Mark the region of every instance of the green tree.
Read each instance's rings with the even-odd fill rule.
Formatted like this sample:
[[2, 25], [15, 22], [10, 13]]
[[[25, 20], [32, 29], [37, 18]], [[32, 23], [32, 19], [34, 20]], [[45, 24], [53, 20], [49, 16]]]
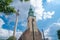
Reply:
[[10, 7], [10, 3], [14, 2], [11, 0], [0, 0], [0, 12], [2, 12], [6, 14], [7, 15], [12, 14], [10, 13], [15, 13], [16, 12], [14, 8], [11, 6]]
[[[0, 12], [2, 12], [7, 15], [9, 15], [15, 13], [16, 13], [16, 11], [14, 7], [10, 6], [10, 4], [14, 1], [12, 0], [0, 0]], [[13, 36], [7, 39], [10, 40], [10, 39], [13, 40], [14, 39], [15, 40], [15, 37]]]
[[57, 31], [58, 39], [60, 40], [60, 30]]
[[[15, 34], [18, 21], [18, 14], [15, 9], [11, 6], [10, 7], [10, 2], [11, 4], [13, 0], [0, 0], [0, 12], [2, 12], [7, 15], [11, 14], [12, 13], [16, 13], [16, 20], [14, 28], [13, 36], [13, 40], [15, 39], [14, 36], [15, 38]], [[24, 0], [26, 2], [30, 0]], [[22, 2], [23, 2], [23, 0], [19, 0]]]
[[[12, 36], [7, 39], [7, 40], [16, 40], [16, 37]], [[15, 39], [13, 39], [13, 38], [14, 38]]]

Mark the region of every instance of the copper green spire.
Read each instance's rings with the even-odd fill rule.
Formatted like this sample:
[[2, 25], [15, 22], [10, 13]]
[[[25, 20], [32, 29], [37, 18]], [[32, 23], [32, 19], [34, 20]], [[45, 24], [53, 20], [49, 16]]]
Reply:
[[33, 12], [31, 5], [29, 11], [28, 16], [34, 16], [34, 10]]

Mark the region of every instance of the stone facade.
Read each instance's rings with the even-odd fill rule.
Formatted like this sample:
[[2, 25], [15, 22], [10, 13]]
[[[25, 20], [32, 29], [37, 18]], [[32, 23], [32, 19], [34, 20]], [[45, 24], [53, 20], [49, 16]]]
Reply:
[[[34, 31], [37, 31], [37, 26], [36, 26], [36, 17], [34, 16], [34, 17], [30, 16], [28, 17], [28, 24], [27, 25], [31, 32], [32, 31], [32, 27], [34, 28]], [[33, 20], [33, 22], [32, 21]], [[32, 24], [33, 23], [33, 24]]]
[[[27, 29], [21, 36], [18, 40], [33, 40], [33, 32], [30, 31], [30, 29]], [[40, 32], [38, 31], [39, 32], [34, 32], [34, 40], [42, 40], [42, 36]]]

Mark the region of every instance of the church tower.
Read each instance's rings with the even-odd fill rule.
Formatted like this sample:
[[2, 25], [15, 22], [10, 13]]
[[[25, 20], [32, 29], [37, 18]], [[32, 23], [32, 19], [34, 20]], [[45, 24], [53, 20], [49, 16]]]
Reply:
[[42, 40], [42, 36], [40, 31], [38, 29], [36, 23], [36, 16], [34, 16], [34, 10], [33, 12], [32, 7], [30, 7], [28, 14], [28, 19], [26, 20], [28, 20], [27, 24], [28, 28], [21, 36], [18, 40]]
[[36, 20], [36, 16], [34, 16], [34, 12], [31, 7], [30, 7], [28, 15], [28, 27], [30, 30], [31, 33], [33, 29], [35, 33], [35, 30], [37, 32]]

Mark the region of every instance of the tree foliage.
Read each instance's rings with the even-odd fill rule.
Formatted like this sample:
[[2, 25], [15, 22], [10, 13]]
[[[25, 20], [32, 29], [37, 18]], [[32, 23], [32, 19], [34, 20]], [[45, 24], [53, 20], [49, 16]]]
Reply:
[[7, 39], [8, 40], [16, 40], [16, 37], [12, 36]]
[[16, 12], [14, 8], [12, 6], [8, 6], [10, 5], [10, 3], [14, 2], [11, 0], [0, 0], [0, 12], [5, 12], [3, 13], [8, 14]]
[[60, 40], [60, 30], [57, 31], [58, 37], [59, 40]]

